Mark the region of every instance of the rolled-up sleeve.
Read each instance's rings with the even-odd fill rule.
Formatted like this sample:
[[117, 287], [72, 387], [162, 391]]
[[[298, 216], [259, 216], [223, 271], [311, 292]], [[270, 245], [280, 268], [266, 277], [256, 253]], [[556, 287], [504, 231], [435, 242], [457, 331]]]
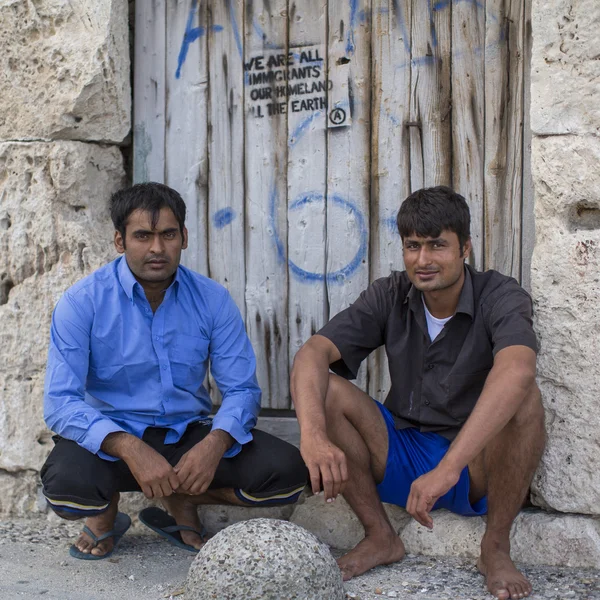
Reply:
[[118, 460], [101, 451], [100, 447], [106, 436], [112, 432], [125, 431], [110, 419], [85, 402], [85, 386], [89, 363], [91, 316], [67, 293], [61, 298], [54, 311], [52, 318], [44, 394], [44, 418], [48, 427], [63, 438], [72, 440], [87, 450], [107, 460]]
[[211, 372], [222, 395], [222, 404], [213, 420], [212, 429], [222, 430], [230, 434], [235, 441], [231, 448], [225, 454], [226, 459], [239, 453], [242, 445], [252, 440], [251, 431], [256, 424], [261, 402], [261, 392], [256, 379], [256, 362], [254, 352], [247, 336], [241, 315], [229, 293], [225, 291], [225, 296], [215, 316], [215, 325], [212, 332], [210, 344], [210, 354]]

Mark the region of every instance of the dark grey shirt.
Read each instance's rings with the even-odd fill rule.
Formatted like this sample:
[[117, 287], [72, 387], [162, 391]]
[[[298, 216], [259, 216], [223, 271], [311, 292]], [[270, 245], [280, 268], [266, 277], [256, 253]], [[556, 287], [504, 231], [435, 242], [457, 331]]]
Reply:
[[537, 351], [537, 341], [532, 326], [532, 300], [514, 279], [492, 270], [482, 273], [466, 266], [464, 283], [455, 314], [446, 324], [433, 343], [429, 338], [421, 292], [411, 285], [406, 272], [394, 272], [388, 277], [378, 279], [366, 289], [352, 305], [334, 317], [317, 333], [333, 341], [341, 354], [341, 360], [330, 366], [334, 372], [348, 379], [355, 379], [360, 363], [375, 349], [384, 344], [389, 363], [392, 386], [384, 404], [395, 418], [397, 428], [419, 427], [421, 431], [434, 431], [452, 440], [469, 416], [479, 397], [497, 352], [509, 346], [522, 345]]

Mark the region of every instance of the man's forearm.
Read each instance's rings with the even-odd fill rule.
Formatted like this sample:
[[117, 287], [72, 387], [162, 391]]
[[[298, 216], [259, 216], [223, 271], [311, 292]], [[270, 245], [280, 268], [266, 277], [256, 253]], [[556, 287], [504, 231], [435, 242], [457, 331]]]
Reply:
[[290, 381], [291, 394], [302, 434], [326, 435], [326, 423], [324, 403], [327, 392], [329, 379], [329, 363], [326, 355], [309, 345], [305, 345], [298, 353], [295, 358]]
[[135, 436], [125, 432], [114, 432], [105, 437], [101, 445], [101, 450], [107, 454], [125, 460], [127, 463], [128, 458], [139, 448], [140, 444], [144, 444], [144, 442]]
[[219, 429], [213, 429], [206, 437], [204, 441], [214, 447], [215, 451], [222, 455], [229, 450], [235, 441], [233, 437], [227, 432], [223, 430]]
[[481, 453], [493, 438], [498, 435], [518, 410], [530, 389], [535, 383], [535, 376], [529, 369], [515, 369], [503, 368], [496, 370], [492, 369], [481, 395], [472, 413], [451, 445], [449, 450], [439, 465], [459, 472]]

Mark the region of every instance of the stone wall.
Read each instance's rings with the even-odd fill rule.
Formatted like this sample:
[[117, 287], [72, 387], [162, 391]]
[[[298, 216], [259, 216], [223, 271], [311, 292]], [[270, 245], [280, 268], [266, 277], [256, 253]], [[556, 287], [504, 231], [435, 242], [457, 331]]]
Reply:
[[0, 4], [0, 228], [0, 513], [37, 511], [38, 472], [52, 444], [42, 417], [43, 383], [51, 314], [54, 305], [65, 288], [112, 258], [112, 233], [107, 204], [109, 195], [124, 184], [123, 157], [119, 146], [130, 131], [131, 95], [129, 81], [128, 0], [102, 0], [79, 2], [13, 0]]
[[532, 291], [535, 303], [536, 326], [541, 342], [538, 371], [547, 414], [548, 446], [534, 482], [533, 497], [536, 504], [556, 511], [600, 515], [600, 413], [597, 406], [600, 393], [600, 155], [600, 5], [597, 0], [533, 0], [533, 52], [531, 89], [532, 163], [535, 191], [536, 242], [532, 266]]

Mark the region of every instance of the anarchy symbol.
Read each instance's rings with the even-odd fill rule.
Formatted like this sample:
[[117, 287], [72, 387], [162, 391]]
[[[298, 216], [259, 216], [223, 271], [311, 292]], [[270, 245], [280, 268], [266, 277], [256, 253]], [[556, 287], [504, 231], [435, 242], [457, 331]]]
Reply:
[[344, 123], [346, 119], [346, 113], [344, 109], [340, 108], [334, 108], [329, 115], [330, 121], [335, 125], [340, 125]]

